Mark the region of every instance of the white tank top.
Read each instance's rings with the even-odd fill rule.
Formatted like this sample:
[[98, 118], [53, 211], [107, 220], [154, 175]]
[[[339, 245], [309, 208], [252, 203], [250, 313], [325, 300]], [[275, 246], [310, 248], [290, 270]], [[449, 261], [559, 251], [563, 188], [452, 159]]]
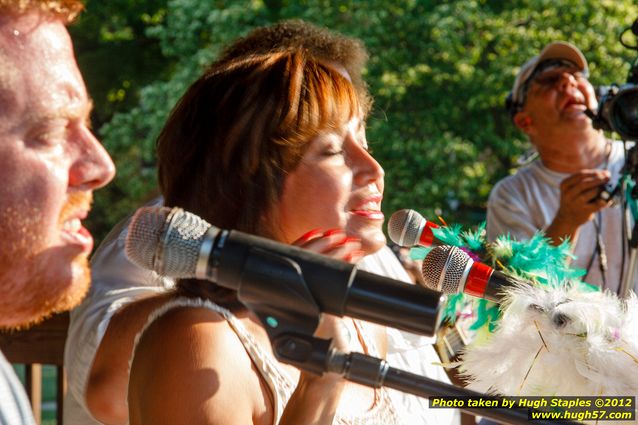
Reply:
[[[260, 345], [246, 329], [241, 322], [228, 310], [210, 301], [197, 298], [178, 297], [165, 304], [150, 315], [147, 323], [137, 336], [135, 342], [134, 354], [140, 337], [155, 320], [170, 310], [182, 307], [205, 308], [213, 311], [223, 316], [237, 336], [244, 347], [251, 360], [270, 389], [274, 402], [274, 425], [278, 423], [286, 405], [295, 389], [297, 384], [279, 364], [268, 350], [263, 349]], [[385, 389], [381, 388], [375, 391], [375, 401], [373, 407], [363, 414], [357, 416], [340, 414], [339, 407], [333, 423], [339, 425], [390, 425], [399, 424], [394, 406]], [[348, 321], [344, 323], [351, 323], [352, 329], [348, 329], [360, 335], [366, 346], [369, 355], [378, 356], [378, 352], [367, 330], [367, 323], [360, 321]]]

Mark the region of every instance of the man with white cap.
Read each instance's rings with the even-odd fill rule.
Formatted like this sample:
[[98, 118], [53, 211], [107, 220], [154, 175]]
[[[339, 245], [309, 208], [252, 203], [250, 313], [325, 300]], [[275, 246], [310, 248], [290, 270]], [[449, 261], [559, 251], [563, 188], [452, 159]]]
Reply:
[[488, 200], [487, 223], [488, 239], [493, 240], [500, 235], [508, 234], [517, 239], [527, 239], [540, 229], [556, 245], [568, 238], [573, 243], [574, 266], [586, 269], [583, 281], [617, 292], [626, 267], [621, 208], [613, 206], [599, 196], [603, 187], [607, 182], [617, 182], [624, 160], [624, 151], [621, 143], [608, 140], [601, 131], [593, 128], [591, 120], [585, 113], [587, 109], [596, 110], [598, 105], [593, 87], [589, 82], [587, 61], [579, 49], [567, 42], [554, 42], [547, 45], [538, 55], [524, 64], [517, 76], [506, 104], [514, 124], [526, 134], [538, 153], [538, 158], [501, 181], [493, 189]]

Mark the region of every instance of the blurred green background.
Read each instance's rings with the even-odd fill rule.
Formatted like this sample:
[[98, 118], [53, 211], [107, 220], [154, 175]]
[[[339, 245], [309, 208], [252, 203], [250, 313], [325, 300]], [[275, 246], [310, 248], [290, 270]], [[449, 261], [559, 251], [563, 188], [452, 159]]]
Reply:
[[398, 0], [338, 1], [237, 0], [227, 1], [183, 0], [87, 0], [85, 12], [71, 29], [79, 62], [95, 104], [93, 127], [115, 160], [118, 171], [115, 181], [98, 193], [88, 226], [99, 241], [115, 223], [153, 196], [156, 186], [154, 143], [161, 126], [180, 95], [229, 42], [254, 28], [288, 18], [300, 18], [364, 40], [371, 57], [364, 74], [376, 102], [368, 123], [368, 137], [373, 153], [386, 170], [386, 190], [383, 209], [387, 216], [399, 208], [414, 208], [427, 217], [442, 216], [447, 222], [473, 225], [484, 219], [485, 202], [493, 183], [512, 172], [520, 155], [529, 148], [524, 136], [514, 128], [502, 106], [519, 66], [552, 40], [567, 40], [579, 46], [590, 61], [591, 79], [594, 84], [623, 83], [636, 52], [623, 48], [617, 39], [621, 31], [638, 17], [638, 7], [633, 0], [530, 0], [518, 1], [484, 0], [435, 1]]

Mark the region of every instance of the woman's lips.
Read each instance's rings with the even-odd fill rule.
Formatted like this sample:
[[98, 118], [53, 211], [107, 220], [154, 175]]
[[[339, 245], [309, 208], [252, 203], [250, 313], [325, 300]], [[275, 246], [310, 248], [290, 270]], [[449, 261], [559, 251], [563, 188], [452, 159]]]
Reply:
[[384, 220], [384, 215], [381, 211], [377, 210], [352, 210], [351, 213], [360, 216], [375, 220]]
[[381, 211], [381, 206], [382, 195], [373, 195], [366, 198], [349, 212], [356, 215], [370, 219], [377, 220], [384, 220], [384, 215]]
[[384, 220], [384, 215], [381, 211], [381, 207], [382, 195], [378, 194], [374, 194], [368, 196], [364, 198], [360, 198], [360, 202], [356, 204], [357, 205], [350, 210], [352, 214], [374, 220]]

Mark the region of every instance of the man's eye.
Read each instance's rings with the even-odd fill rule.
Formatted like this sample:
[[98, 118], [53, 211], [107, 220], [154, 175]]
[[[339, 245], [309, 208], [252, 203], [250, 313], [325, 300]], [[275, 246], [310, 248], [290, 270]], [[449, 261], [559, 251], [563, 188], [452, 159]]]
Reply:
[[45, 131], [40, 132], [36, 134], [32, 137], [32, 140], [39, 145], [48, 146], [53, 146], [58, 144], [65, 138], [66, 132], [64, 128], [57, 129], [53, 129]]
[[537, 79], [537, 83], [543, 86], [554, 86], [560, 78], [560, 74], [551, 74], [553, 75], [549, 75], [543, 76]]
[[67, 138], [68, 126], [68, 121], [62, 119], [58, 120], [52, 120], [31, 130], [28, 136], [28, 140], [40, 146], [54, 146], [59, 144]]
[[536, 78], [535, 81], [538, 84], [545, 87], [552, 87], [556, 85], [563, 77], [567, 73], [571, 74], [575, 79], [580, 79], [584, 78], [583, 73], [579, 71], [570, 69], [562, 69], [564, 70], [552, 71], [541, 75]]

